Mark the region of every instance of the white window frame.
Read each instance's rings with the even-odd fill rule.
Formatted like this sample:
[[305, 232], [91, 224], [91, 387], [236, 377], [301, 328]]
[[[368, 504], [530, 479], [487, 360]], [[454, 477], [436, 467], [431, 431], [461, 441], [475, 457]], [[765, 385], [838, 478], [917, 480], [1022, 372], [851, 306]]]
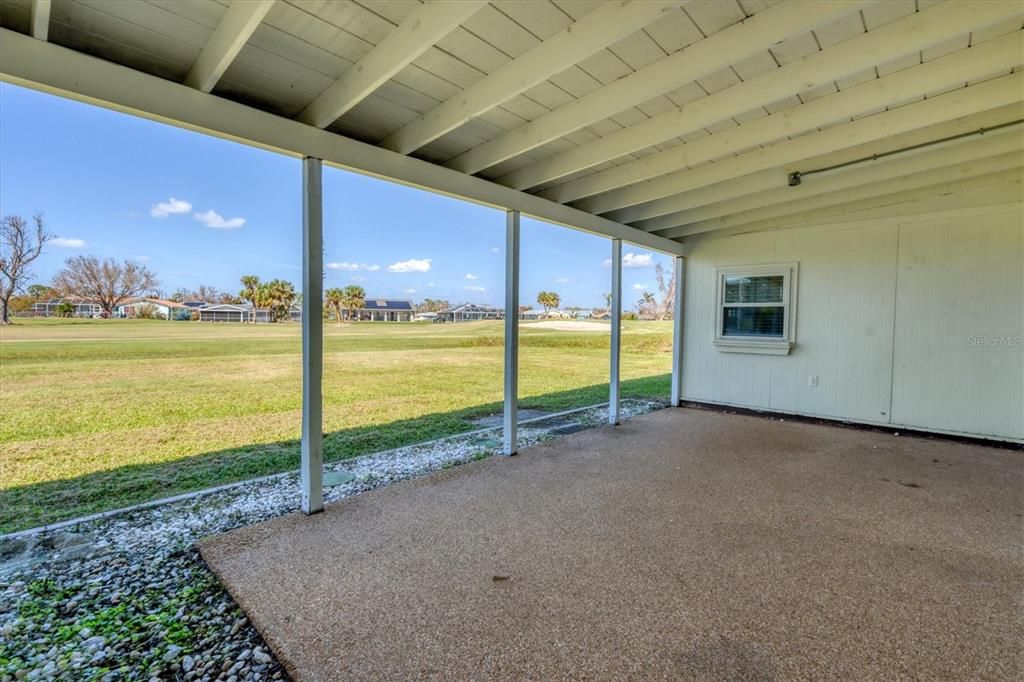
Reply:
[[[715, 292], [716, 310], [713, 343], [719, 351], [729, 352], [783, 355], [788, 355], [796, 343], [796, 315], [798, 280], [798, 263], [756, 265], [721, 267], [715, 269], [716, 283]], [[728, 305], [724, 302], [726, 277], [745, 276], [779, 276], [783, 276], [783, 294], [781, 304], [776, 304], [783, 307], [783, 338], [766, 338], [762, 336], [723, 336], [724, 309]], [[751, 303], [749, 304], [728, 304], [729, 307], [763, 307], [765, 303]]]

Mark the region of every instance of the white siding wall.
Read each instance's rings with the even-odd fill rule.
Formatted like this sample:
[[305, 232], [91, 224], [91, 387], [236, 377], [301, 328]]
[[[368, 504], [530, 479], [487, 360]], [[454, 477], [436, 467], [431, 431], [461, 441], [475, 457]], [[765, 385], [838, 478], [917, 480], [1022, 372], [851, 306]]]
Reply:
[[[1024, 224], [1020, 206], [992, 208], [759, 233], [699, 241], [689, 250], [686, 272], [683, 390], [685, 399], [858, 421], [1019, 440], [1024, 439], [1024, 310]], [[796, 346], [789, 356], [725, 353], [712, 346], [715, 315], [715, 268], [726, 265], [799, 262]], [[970, 337], [996, 339], [995, 345], [975, 346]], [[818, 376], [818, 386], [809, 386], [809, 376]]]

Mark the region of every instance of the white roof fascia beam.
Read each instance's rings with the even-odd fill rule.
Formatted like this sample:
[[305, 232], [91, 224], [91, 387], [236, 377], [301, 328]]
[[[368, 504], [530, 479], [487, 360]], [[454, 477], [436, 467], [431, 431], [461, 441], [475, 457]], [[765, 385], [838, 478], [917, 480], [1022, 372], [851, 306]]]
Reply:
[[35, 38], [44, 41], [48, 40], [48, 34], [52, 0], [31, 0], [30, 7], [30, 34]]
[[[595, 195], [602, 195], [575, 204], [584, 210], [601, 213], [674, 194], [677, 190], [674, 182], [645, 181], [785, 138], [931, 93], [938, 92], [1010, 70], [1021, 63], [1021, 35], [1016, 32], [971, 48], [961, 50], [923, 64], [905, 69], [723, 131], [539, 192], [540, 196], [564, 203]], [[634, 190], [620, 189], [640, 182], [645, 182]]]
[[1022, 104], [1020, 97], [1024, 83], [1024, 72], [1017, 72], [864, 118], [776, 144], [721, 161], [667, 176], [674, 179], [679, 194], [613, 211], [607, 215], [618, 221], [629, 223], [692, 208], [691, 197], [682, 195], [693, 190], [727, 180], [876, 141], [1011, 104]]
[[675, 212], [634, 223], [632, 225], [650, 232], [679, 225], [689, 221], [678, 219], [681, 215], [705, 206], [721, 205], [755, 194], [788, 186], [788, 173], [801, 167], [808, 168], [829, 166], [854, 160], [891, 150], [895, 147], [908, 147], [1000, 125], [1014, 119], [1020, 111], [1017, 104], [986, 111], [980, 114], [957, 119], [915, 130], [906, 134], [848, 148], [837, 154], [826, 154], [803, 159], [798, 162], [734, 178], [675, 195], [672, 200], [682, 207]]
[[[1009, 169], [981, 175], [955, 173], [944, 181], [916, 188], [905, 187], [897, 191], [892, 191], [896, 185], [879, 183], [873, 194], [866, 191], [864, 197], [857, 199], [851, 194], [846, 202], [813, 209], [810, 205], [793, 205], [799, 211], [772, 218], [766, 218], [730, 228], [692, 234], [678, 239], [688, 241], [721, 237], [804, 225], [813, 226], [837, 222], [848, 216], [856, 220], [870, 220], [887, 215], [890, 217], [933, 212], [966, 207], [955, 199], [957, 195], [990, 189], [997, 189], [981, 202], [968, 202], [974, 206], [1004, 204], [1016, 194], [1016, 206], [1021, 195], [1022, 167], [1016, 166]], [[925, 209], [908, 205], [922, 200], [931, 200]], [[898, 204], [908, 204], [907, 209], [900, 209]]]
[[394, 132], [379, 144], [384, 148], [407, 155], [479, 115], [497, 106], [635, 32], [679, 7], [684, 0], [618, 0], [602, 5], [557, 33]]
[[980, 2], [973, 0], [948, 0], [813, 54], [769, 72], [689, 103], [679, 109], [669, 111], [581, 146], [516, 170], [497, 179], [499, 183], [518, 189], [533, 187], [687, 134], [757, 107], [815, 88], [905, 55], [916, 52], [954, 37], [1024, 14], [1018, 3]]
[[0, 81], [7, 82], [292, 156], [321, 158], [330, 165], [506, 210], [513, 208], [537, 219], [612, 238], [617, 238], [670, 255], [681, 255], [682, 247], [679, 243], [485, 180], [377, 147], [260, 110], [50, 43], [45, 43], [8, 29], [0, 29]]
[[755, 55], [790, 37], [819, 27], [871, 4], [874, 0], [852, 0], [839, 2], [801, 3], [781, 3], [716, 33], [552, 111], [455, 157], [443, 165], [463, 172], [475, 173], [602, 120]]
[[916, 189], [959, 179], [966, 179], [997, 172], [1019, 169], [1023, 160], [1020, 151], [1012, 151], [958, 165], [943, 166], [922, 172], [878, 180], [853, 187], [802, 198], [795, 198], [791, 201], [679, 227], [668, 231], [663, 234], [674, 238], [728, 228], [799, 212], [827, 207], [896, 192]]
[[[663, 236], [673, 237], [715, 229], [718, 221], [725, 223], [741, 220], [750, 222], [749, 217], [763, 209], [768, 209], [767, 217], [782, 204], [885, 181], [901, 182], [906, 178], [943, 168], [971, 164], [994, 157], [1006, 155], [1020, 137], [1021, 129], [1014, 127], [988, 132], [978, 138], [964, 138], [948, 145], [938, 146], [930, 151], [908, 152], [908, 156], [902, 156], [865, 163], [861, 166], [842, 169], [820, 177], [810, 176], [801, 184], [794, 187], [784, 186], [677, 214], [672, 214], [674, 225], [653, 229]], [[1016, 153], [1018, 165], [1024, 165], [1024, 154], [1019, 149]], [[669, 216], [663, 216], [655, 220], [661, 221]], [[647, 230], [647, 225], [636, 225]]]
[[183, 83], [202, 92], [210, 92], [244, 46], [274, 4], [274, 0], [234, 0], [225, 12], [206, 45], [203, 49]]
[[435, 0], [419, 6], [383, 39], [306, 107], [296, 118], [300, 121], [319, 128], [325, 128], [355, 106], [487, 4], [487, 0]]

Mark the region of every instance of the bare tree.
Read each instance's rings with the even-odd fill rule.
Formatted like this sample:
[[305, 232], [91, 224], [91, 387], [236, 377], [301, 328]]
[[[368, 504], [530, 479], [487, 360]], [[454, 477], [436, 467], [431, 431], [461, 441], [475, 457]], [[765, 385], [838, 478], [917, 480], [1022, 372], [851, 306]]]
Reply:
[[193, 294], [194, 300], [202, 301], [208, 303], [216, 303], [220, 295], [220, 293], [215, 287], [201, 284]]
[[12, 215], [4, 216], [0, 224], [0, 324], [9, 324], [9, 305], [11, 297], [22, 288], [32, 275], [29, 266], [41, 253], [44, 245], [52, 236], [46, 232], [42, 214], [33, 215], [34, 229], [30, 228], [28, 222], [23, 217]]
[[674, 314], [674, 302], [676, 282], [674, 268], [668, 279], [666, 279], [664, 269], [659, 262], [656, 266], [656, 278], [658, 288], [661, 299], [657, 303], [655, 314], [657, 320], [663, 320], [667, 318], [671, 318]]
[[54, 285], [65, 296], [77, 297], [99, 305], [106, 317], [112, 315], [116, 306], [128, 299], [145, 295], [155, 289], [158, 283], [156, 277], [147, 267], [129, 259], [119, 263], [112, 258], [101, 260], [94, 256], [78, 256], [67, 260], [64, 269], [54, 278]]

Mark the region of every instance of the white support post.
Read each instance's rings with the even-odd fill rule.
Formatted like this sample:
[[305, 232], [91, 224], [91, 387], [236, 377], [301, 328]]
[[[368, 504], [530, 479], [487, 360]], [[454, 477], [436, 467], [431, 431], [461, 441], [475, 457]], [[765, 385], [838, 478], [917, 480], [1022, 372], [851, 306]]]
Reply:
[[306, 515], [323, 511], [322, 394], [323, 348], [322, 294], [323, 280], [322, 230], [322, 159], [306, 156], [303, 160], [303, 219], [302, 356], [303, 368], [302, 401], [301, 481], [302, 495], [301, 508]]
[[506, 214], [505, 318], [504, 333], [504, 400], [503, 423], [503, 454], [514, 455], [517, 450], [518, 351], [519, 263], [520, 228], [520, 212], [516, 210], [508, 210]]
[[683, 391], [682, 386], [683, 368], [684, 292], [685, 259], [677, 255], [674, 259], [673, 325], [672, 366], [671, 397], [671, 403], [673, 407], [679, 407], [682, 401]]
[[51, 9], [51, 0], [31, 0], [30, 5], [30, 35], [39, 40], [47, 42]]
[[618, 425], [620, 421], [620, 365], [621, 343], [622, 305], [621, 271], [622, 267], [622, 239], [612, 239], [611, 271], [611, 319], [609, 409], [608, 419], [610, 425]]

